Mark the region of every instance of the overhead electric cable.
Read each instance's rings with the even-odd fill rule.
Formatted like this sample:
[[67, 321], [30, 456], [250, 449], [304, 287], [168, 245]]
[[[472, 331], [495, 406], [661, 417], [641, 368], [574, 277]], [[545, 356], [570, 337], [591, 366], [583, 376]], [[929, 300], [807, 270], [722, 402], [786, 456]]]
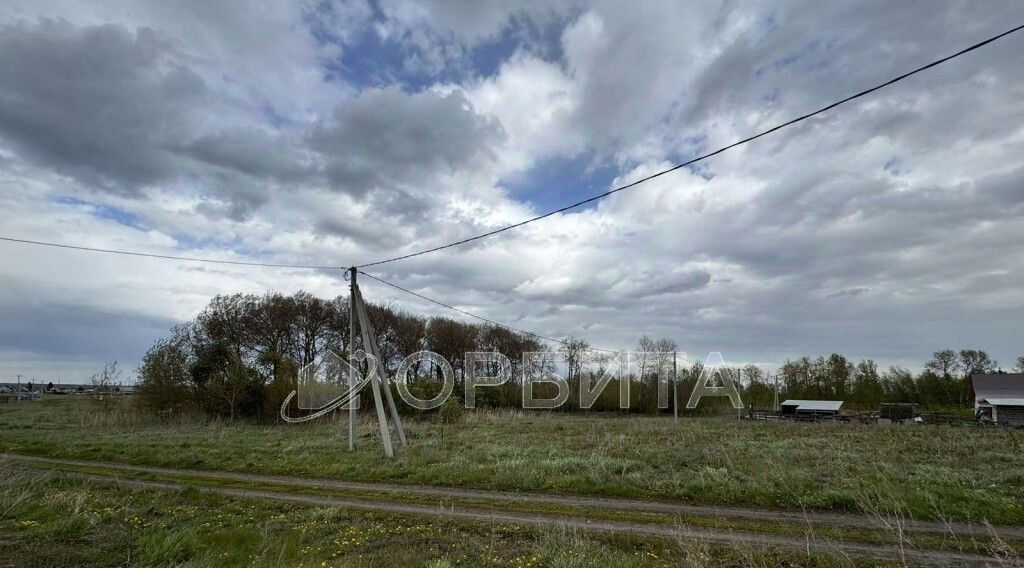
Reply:
[[[567, 344], [567, 340], [561, 340], [544, 336], [539, 334], [514, 327], [510, 325], [495, 321], [426, 296], [385, 280], [363, 271], [359, 270], [359, 274], [398, 290], [421, 299], [465, 315], [514, 332], [534, 337], [543, 340], [563, 345]], [[607, 352], [612, 353], [621, 353], [621, 351], [612, 350], [593, 347], [589, 347], [590, 350]]]
[[631, 188], [674, 171], [694, 164], [787, 127], [884, 88], [916, 74], [956, 58], [1023, 29], [1024, 25], [1020, 25], [1011, 29], [970, 46], [955, 53], [936, 60], [874, 86], [763, 131], [687, 161], [597, 195], [522, 221], [460, 240], [415, 252], [357, 266], [357, 268], [370, 267], [420, 256], [458, 246], [489, 237], [517, 228], [604, 198], [627, 189]]
[[249, 266], [302, 269], [314, 269], [337, 270], [342, 268], [337, 266], [255, 262], [251, 261], [237, 261], [170, 255], [91, 247], [65, 244], [7, 237], [0, 236], [0, 241], [43, 246], [66, 249], [141, 257], [202, 263]]
[[[503, 227], [443, 245], [374, 262], [357, 265], [359, 269], [411, 258], [454, 247], [498, 234], [601, 199], [709, 158], [815, 116], [891, 85], [926, 70], [942, 64], [1024, 29], [1024, 24], [1013, 28], [972, 45], [957, 52], [926, 64], [881, 83], [835, 102], [713, 151], [605, 192], [534, 217]], [[1, 241], [84, 251], [192, 262], [247, 266], [326, 270], [345, 269], [337, 265], [311, 265], [220, 260], [80, 246], [10, 237], [0, 236]]]

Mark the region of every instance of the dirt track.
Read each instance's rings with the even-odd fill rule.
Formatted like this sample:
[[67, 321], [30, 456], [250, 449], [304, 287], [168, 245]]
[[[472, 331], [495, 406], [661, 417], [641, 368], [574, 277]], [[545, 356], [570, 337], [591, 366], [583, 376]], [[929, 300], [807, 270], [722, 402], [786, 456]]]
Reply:
[[[289, 502], [405, 514], [439, 516], [476, 521], [497, 522], [536, 526], [559, 526], [579, 530], [645, 535], [655, 537], [690, 539], [728, 544], [778, 547], [820, 551], [857, 557], [868, 557], [917, 563], [944, 565], [1000, 565], [996, 558], [948, 550], [925, 550], [891, 545], [829, 541], [813, 538], [688, 526], [501, 511], [497, 508], [469, 508], [441, 502], [433, 505], [376, 499], [370, 500], [307, 493], [310, 489], [336, 489], [384, 494], [411, 494], [451, 499], [456, 498], [480, 500], [563, 505], [614, 511], [673, 513], [709, 517], [798, 522], [829, 526], [886, 529], [882, 520], [868, 517], [817, 512], [781, 512], [765, 510], [690, 505], [635, 500], [494, 491], [327, 480], [280, 476], [165, 468], [81, 460], [46, 458], [1, 454], [3, 460], [59, 466], [98, 468], [118, 471], [179, 476], [202, 479], [302, 487], [306, 493], [223, 487], [190, 480], [187, 484], [72, 472], [66, 474], [98, 482], [172, 490], [198, 486], [202, 490], [235, 497], [269, 499]], [[957, 523], [914, 522], [904, 525], [903, 530], [989, 535], [995, 533], [1004, 538], [1022, 538], [1024, 527], [987, 527]]]

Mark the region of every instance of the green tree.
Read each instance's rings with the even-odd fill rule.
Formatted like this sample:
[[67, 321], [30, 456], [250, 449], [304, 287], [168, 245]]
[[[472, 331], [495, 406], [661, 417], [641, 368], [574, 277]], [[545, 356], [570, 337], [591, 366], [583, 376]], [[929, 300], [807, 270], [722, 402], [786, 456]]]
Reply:
[[877, 365], [873, 360], [867, 359], [858, 363], [855, 368], [852, 391], [852, 399], [858, 405], [865, 408], [877, 408], [884, 396], [884, 392]]
[[958, 354], [952, 349], [944, 349], [933, 353], [932, 359], [925, 363], [925, 368], [932, 371], [941, 377], [949, 379], [954, 377], [960, 371], [960, 362], [958, 358]]
[[990, 373], [995, 371], [997, 367], [997, 362], [989, 357], [985, 350], [975, 349], [960, 350], [960, 368], [962, 372], [962, 386], [960, 390], [962, 394], [960, 401], [961, 406], [974, 400], [974, 392], [971, 377], [974, 374]]
[[189, 404], [191, 396], [191, 378], [188, 357], [181, 344], [172, 340], [162, 339], [147, 352], [142, 361], [138, 370], [139, 383], [137, 389], [138, 399], [145, 408], [158, 413], [171, 413], [179, 411]]

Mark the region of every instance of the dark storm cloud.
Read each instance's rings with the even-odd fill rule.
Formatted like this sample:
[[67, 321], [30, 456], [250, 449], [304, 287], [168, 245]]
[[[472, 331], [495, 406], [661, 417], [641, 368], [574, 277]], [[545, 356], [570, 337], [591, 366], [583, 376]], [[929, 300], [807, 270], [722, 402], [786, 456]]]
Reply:
[[481, 168], [494, 159], [495, 146], [504, 138], [504, 132], [499, 122], [475, 112], [461, 91], [442, 94], [430, 91], [409, 95], [396, 88], [365, 91], [356, 99], [340, 107], [331, 121], [319, 124], [309, 137], [310, 146], [326, 158], [325, 173], [333, 188], [359, 194], [377, 187], [411, 186], [424, 191], [423, 182], [441, 175]]
[[271, 179], [281, 183], [293, 183], [309, 179], [315, 173], [309, 157], [304, 155], [296, 141], [255, 128], [237, 129], [200, 136], [180, 149], [181, 153], [204, 163], [260, 179]]
[[62, 20], [44, 19], [34, 23], [7, 24], [0, 28], [0, 139], [26, 158], [90, 185], [133, 196], [142, 187], [177, 175], [174, 158], [164, 146], [183, 131], [189, 106], [201, 101], [206, 91], [203, 79], [179, 62], [172, 43], [155, 30], [143, 28], [134, 31], [115, 24], [79, 28]]
[[406, 223], [429, 207], [424, 196], [431, 193], [437, 177], [484, 168], [493, 162], [495, 148], [505, 137], [498, 121], [475, 112], [460, 90], [445, 94], [429, 91], [410, 95], [394, 88], [366, 91], [353, 100], [340, 103], [332, 117], [305, 134], [283, 134], [259, 125], [218, 127], [219, 121], [210, 119], [224, 103], [222, 94], [213, 94], [173, 41], [152, 28], [133, 29], [120, 25], [77, 26], [62, 20], [43, 19], [29, 23], [6, 24], [0, 31], [0, 142], [38, 166], [72, 177], [90, 188], [138, 198], [143, 188], [166, 182], [186, 183], [209, 197], [196, 210], [208, 216], [244, 220], [268, 202], [273, 191], [302, 189], [319, 186], [354, 195], [379, 192], [372, 200], [383, 207], [382, 214], [401, 216]]
[[84, 305], [72, 305], [55, 302], [35, 303], [15, 302], [7, 299], [0, 302], [0, 344], [6, 349], [50, 356], [75, 358], [85, 356], [110, 361], [133, 362], [138, 360], [156, 339], [166, 334], [176, 321], [127, 311], [118, 312], [99, 309]]

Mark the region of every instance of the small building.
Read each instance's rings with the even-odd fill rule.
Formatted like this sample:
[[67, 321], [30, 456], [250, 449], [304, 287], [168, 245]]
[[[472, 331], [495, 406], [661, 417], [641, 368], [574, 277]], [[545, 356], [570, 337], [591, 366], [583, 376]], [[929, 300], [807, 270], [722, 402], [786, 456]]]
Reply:
[[987, 374], [975, 374], [971, 377], [975, 395], [975, 413], [977, 418], [982, 421], [1015, 426], [1024, 426], [1024, 374], [1018, 373], [989, 373]]
[[812, 400], [801, 400], [789, 399], [780, 404], [780, 415], [793, 417], [799, 419], [825, 419], [837, 417], [844, 401]]

